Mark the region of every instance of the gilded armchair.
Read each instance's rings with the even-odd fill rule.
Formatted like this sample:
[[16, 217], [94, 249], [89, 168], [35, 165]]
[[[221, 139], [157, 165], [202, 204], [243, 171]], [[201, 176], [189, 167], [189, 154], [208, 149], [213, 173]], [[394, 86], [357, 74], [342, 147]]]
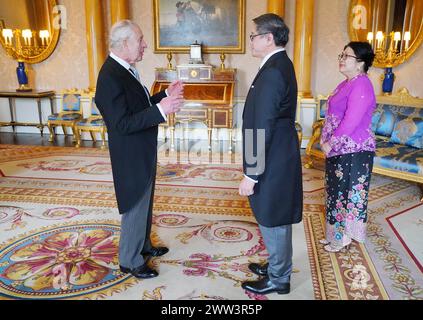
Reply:
[[94, 143], [96, 142], [96, 133], [100, 133], [101, 139], [101, 149], [106, 149], [106, 140], [105, 138], [107, 129], [103, 119], [97, 107], [96, 106], [94, 96], [95, 92], [90, 92], [87, 96], [89, 99], [91, 109], [90, 110], [90, 116], [81, 120], [77, 122], [75, 126], [76, 141], [76, 147], [80, 147], [81, 143], [81, 138], [82, 132], [89, 132]]
[[65, 90], [63, 93], [63, 100], [62, 111], [60, 112], [49, 115], [47, 124], [50, 132], [50, 136], [49, 141], [53, 142], [55, 138], [55, 134], [54, 127], [61, 126], [66, 137], [67, 134], [66, 128], [70, 127], [75, 138], [75, 126], [76, 122], [82, 119], [81, 93], [82, 92], [76, 89], [69, 90]]

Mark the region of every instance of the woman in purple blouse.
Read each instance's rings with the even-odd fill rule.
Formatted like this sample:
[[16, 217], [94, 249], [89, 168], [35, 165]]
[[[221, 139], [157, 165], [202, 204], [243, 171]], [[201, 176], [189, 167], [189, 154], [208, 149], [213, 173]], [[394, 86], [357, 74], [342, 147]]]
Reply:
[[373, 86], [367, 75], [367, 71], [371, 66], [375, 56], [370, 44], [363, 42], [350, 42], [339, 56], [339, 70], [347, 79], [339, 84], [328, 100], [328, 108], [321, 136], [321, 147], [326, 156], [326, 238], [319, 241], [325, 245], [325, 250], [332, 252], [338, 252], [344, 247], [348, 247], [353, 240], [364, 243], [366, 231], [368, 195], [375, 148], [375, 139], [371, 129], [371, 120], [373, 111], [376, 106], [376, 101]]

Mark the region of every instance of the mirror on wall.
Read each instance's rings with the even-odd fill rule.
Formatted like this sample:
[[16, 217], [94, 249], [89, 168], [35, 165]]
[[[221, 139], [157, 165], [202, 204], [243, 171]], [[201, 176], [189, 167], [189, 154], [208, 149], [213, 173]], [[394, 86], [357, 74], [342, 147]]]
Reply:
[[53, 52], [56, 47], [60, 34], [60, 29], [58, 22], [58, 4], [56, 0], [0, 0], [0, 43], [6, 51], [7, 55], [18, 61], [30, 63], [38, 63], [48, 58]]
[[375, 67], [393, 67], [402, 63], [409, 59], [422, 43], [423, 37], [423, 0], [350, 0], [348, 25], [350, 38], [353, 41], [366, 41], [370, 42], [375, 50], [376, 54]]

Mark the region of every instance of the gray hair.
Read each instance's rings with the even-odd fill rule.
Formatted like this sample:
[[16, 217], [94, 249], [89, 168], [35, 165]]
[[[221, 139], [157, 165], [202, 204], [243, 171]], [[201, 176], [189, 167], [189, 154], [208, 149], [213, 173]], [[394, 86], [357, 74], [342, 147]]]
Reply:
[[256, 25], [256, 29], [259, 34], [269, 33], [273, 34], [274, 41], [276, 46], [280, 46], [285, 47], [289, 40], [289, 29], [282, 18], [275, 14], [271, 13], [267, 13], [253, 19], [253, 21]]
[[135, 23], [129, 20], [121, 20], [113, 25], [110, 32], [109, 43], [110, 50], [111, 49], [116, 49], [118, 50], [122, 48], [123, 41], [128, 40], [134, 33], [134, 29], [138, 27], [139, 26]]

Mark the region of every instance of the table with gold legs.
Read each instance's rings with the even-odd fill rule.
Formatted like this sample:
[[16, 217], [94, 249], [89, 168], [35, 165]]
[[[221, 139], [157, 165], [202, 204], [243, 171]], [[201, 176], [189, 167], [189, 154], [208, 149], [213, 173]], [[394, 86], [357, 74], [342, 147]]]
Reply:
[[[53, 106], [53, 100], [55, 95], [55, 91], [35, 91], [31, 92], [0, 92], [0, 98], [6, 98], [9, 100], [10, 122], [0, 121], [0, 127], [11, 126], [13, 129], [13, 133], [16, 133], [16, 126], [30, 126], [37, 127], [43, 136], [44, 127], [48, 124], [43, 123], [41, 105], [42, 99], [49, 99], [51, 112], [52, 114], [54, 113]], [[16, 108], [16, 99], [34, 99], [37, 103], [39, 123], [27, 122], [23, 122], [17, 121], [15, 112]]]

